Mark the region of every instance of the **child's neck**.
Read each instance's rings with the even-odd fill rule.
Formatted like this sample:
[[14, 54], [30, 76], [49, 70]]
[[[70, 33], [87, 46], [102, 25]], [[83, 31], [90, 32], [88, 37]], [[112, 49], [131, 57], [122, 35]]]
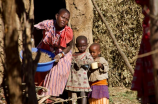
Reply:
[[94, 59], [95, 61], [98, 57], [99, 59], [99, 56]]
[[86, 52], [84, 52], [74, 52], [77, 54], [82, 54]]

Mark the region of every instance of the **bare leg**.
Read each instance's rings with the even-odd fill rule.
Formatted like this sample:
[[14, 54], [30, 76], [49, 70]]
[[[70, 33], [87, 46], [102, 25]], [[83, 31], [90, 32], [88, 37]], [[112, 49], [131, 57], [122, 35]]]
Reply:
[[[87, 97], [83, 97], [85, 98], [78, 99], [78, 104], [87, 104]], [[82, 92], [84, 91], [80, 92], [79, 92], [77, 96], [78, 96], [82, 97], [87, 95], [86, 92]]]
[[73, 98], [75, 100], [69, 101], [69, 104], [76, 104], [77, 98], [77, 93], [69, 91], [68, 92], [68, 96], [69, 98]]

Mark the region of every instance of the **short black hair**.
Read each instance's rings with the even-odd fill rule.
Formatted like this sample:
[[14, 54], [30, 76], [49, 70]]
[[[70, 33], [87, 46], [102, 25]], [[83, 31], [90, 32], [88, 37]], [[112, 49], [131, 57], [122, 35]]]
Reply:
[[76, 43], [80, 41], [81, 40], [85, 40], [87, 43], [87, 37], [82, 35], [80, 37], [79, 35], [76, 39]]
[[95, 46], [99, 48], [99, 52], [101, 49], [101, 45], [98, 43], [92, 43], [90, 46], [90, 47]]
[[58, 12], [58, 14], [59, 14], [64, 11], [68, 13], [70, 16], [70, 12], [65, 8], [61, 8]]

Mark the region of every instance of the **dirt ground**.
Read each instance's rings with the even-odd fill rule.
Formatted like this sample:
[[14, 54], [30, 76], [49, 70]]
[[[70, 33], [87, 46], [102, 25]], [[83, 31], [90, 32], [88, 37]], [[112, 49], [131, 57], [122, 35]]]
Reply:
[[110, 99], [110, 104], [140, 104], [138, 100], [136, 98], [137, 92], [133, 91], [132, 92], [129, 88], [117, 87], [109, 87], [109, 93], [110, 97], [109, 101]]
[[[137, 93], [133, 91], [129, 90], [131, 89], [120, 87], [109, 87], [110, 98], [109, 101], [110, 99], [110, 104], [140, 104], [138, 100], [136, 99], [136, 95]], [[6, 104], [3, 93], [3, 90], [1, 86], [0, 91], [0, 104]]]

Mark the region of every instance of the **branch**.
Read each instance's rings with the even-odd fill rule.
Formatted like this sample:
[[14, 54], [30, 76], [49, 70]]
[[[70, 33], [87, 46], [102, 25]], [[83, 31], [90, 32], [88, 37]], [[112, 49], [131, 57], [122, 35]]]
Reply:
[[117, 48], [119, 52], [124, 60], [126, 64], [129, 69], [129, 70], [133, 76], [134, 72], [134, 71], [127, 58], [123, 51], [121, 49], [117, 42], [116, 38], [114, 37], [116, 36], [114, 36], [112, 31], [108, 25], [107, 21], [104, 19], [104, 17], [100, 11], [97, 5], [94, 1], [95, 0], [92, 0], [92, 2], [97, 11], [101, 17], [107, 28], [113, 41]]
[[140, 58], [146, 57], [150, 55], [152, 55], [158, 53], [158, 49], [152, 51], [139, 55], [135, 56], [132, 60], [132, 62], [137, 59]]

